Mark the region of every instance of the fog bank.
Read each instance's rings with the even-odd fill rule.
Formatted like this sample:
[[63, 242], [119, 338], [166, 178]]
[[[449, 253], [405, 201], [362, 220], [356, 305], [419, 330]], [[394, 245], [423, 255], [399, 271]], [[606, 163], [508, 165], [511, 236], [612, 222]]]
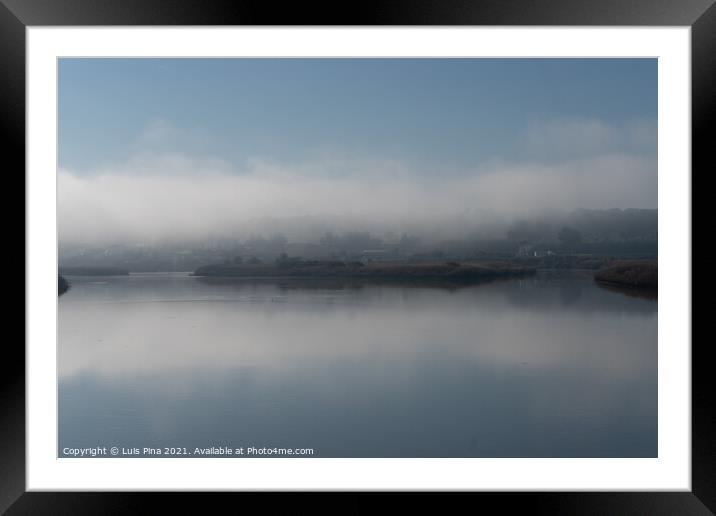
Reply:
[[640, 156], [614, 153], [550, 164], [497, 162], [470, 170], [423, 173], [398, 162], [302, 164], [294, 167], [263, 161], [252, 161], [241, 168], [220, 160], [198, 160], [175, 154], [145, 155], [118, 166], [83, 175], [64, 168], [58, 172], [58, 217], [60, 241], [79, 243], [115, 243], [136, 241], [201, 239], [211, 237], [246, 238], [258, 234], [283, 234], [291, 241], [314, 239], [325, 231], [409, 231], [427, 236], [438, 235], [442, 238], [463, 237], [467, 227], [488, 229], [491, 223], [535, 215], [548, 210], [631, 208], [656, 208], [656, 162]]

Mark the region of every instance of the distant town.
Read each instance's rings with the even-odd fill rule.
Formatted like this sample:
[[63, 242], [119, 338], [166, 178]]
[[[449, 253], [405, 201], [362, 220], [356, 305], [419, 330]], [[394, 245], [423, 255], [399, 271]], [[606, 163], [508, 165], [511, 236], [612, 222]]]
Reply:
[[526, 221], [518, 220], [505, 227], [503, 232], [489, 236], [479, 235], [461, 240], [441, 240], [416, 234], [388, 232], [378, 234], [367, 231], [325, 232], [313, 241], [294, 241], [282, 234], [250, 236], [246, 238], [208, 238], [202, 241], [184, 242], [152, 242], [99, 245], [85, 245], [61, 242], [59, 248], [59, 267], [117, 267], [131, 272], [190, 271], [209, 264], [245, 264], [249, 265], [272, 264], [279, 260], [338, 260], [346, 262], [417, 262], [495, 260], [518, 260], [530, 265], [574, 268], [576, 261], [583, 268], [599, 268], [605, 258], [636, 259], [656, 259], [658, 251], [658, 210], [579, 210], [560, 220]]

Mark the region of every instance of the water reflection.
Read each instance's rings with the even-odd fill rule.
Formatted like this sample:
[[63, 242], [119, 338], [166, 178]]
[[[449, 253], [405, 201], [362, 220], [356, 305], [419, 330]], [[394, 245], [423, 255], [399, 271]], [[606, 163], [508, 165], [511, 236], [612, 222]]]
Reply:
[[110, 440], [120, 446], [278, 446], [315, 448], [317, 456], [501, 456], [656, 456], [657, 302], [625, 296], [594, 286], [590, 277], [547, 275], [462, 288], [443, 288], [333, 283], [309, 288], [290, 282], [205, 281], [183, 275], [144, 275], [86, 280], [73, 278], [73, 289], [59, 301], [60, 448]]
[[597, 282], [596, 285], [606, 290], [632, 297], [652, 300], [656, 301], [658, 298], [658, 289], [625, 287], [606, 284]]

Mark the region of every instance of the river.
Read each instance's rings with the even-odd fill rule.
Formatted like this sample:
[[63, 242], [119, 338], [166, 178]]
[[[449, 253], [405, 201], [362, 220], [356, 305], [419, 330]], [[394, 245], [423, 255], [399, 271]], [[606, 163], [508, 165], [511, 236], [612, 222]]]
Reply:
[[195, 457], [197, 449], [268, 450], [297, 450], [314, 457], [655, 457], [657, 453], [657, 301], [600, 288], [587, 273], [540, 273], [536, 276], [457, 288], [434, 286], [346, 285], [340, 282], [212, 281], [178, 273], [137, 274], [119, 277], [68, 277], [72, 288], [58, 300], [59, 325], [58, 354], [58, 457], [73, 454], [72, 450], [97, 446], [118, 447], [120, 456], [140, 456], [160, 450]]

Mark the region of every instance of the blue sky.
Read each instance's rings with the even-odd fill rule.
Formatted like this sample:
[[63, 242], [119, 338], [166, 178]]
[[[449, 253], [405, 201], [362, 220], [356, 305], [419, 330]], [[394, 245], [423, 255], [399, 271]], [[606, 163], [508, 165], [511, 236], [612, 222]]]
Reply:
[[[497, 159], [558, 161], [565, 150], [537, 149], [528, 142], [543, 125], [563, 121], [597, 122], [612, 128], [657, 123], [657, 61], [653, 59], [61, 59], [59, 66], [59, 165], [80, 174], [90, 174], [100, 167], [124, 161], [141, 152], [181, 152], [194, 157], [214, 157], [239, 165], [254, 157], [292, 163], [328, 156], [401, 160], [416, 168], [440, 166], [442, 170], [469, 167]], [[638, 143], [627, 141], [613, 143], [620, 150], [655, 154], [654, 142]]]
[[648, 59], [61, 59], [59, 65], [59, 136], [58, 211], [62, 239], [80, 242], [112, 238], [127, 241], [199, 237], [209, 234], [241, 235], [283, 233], [300, 241], [329, 228], [432, 232], [444, 236], [451, 227], [462, 238], [467, 227], [485, 226], [488, 217], [528, 217], [548, 210], [657, 208], [657, 60]]

